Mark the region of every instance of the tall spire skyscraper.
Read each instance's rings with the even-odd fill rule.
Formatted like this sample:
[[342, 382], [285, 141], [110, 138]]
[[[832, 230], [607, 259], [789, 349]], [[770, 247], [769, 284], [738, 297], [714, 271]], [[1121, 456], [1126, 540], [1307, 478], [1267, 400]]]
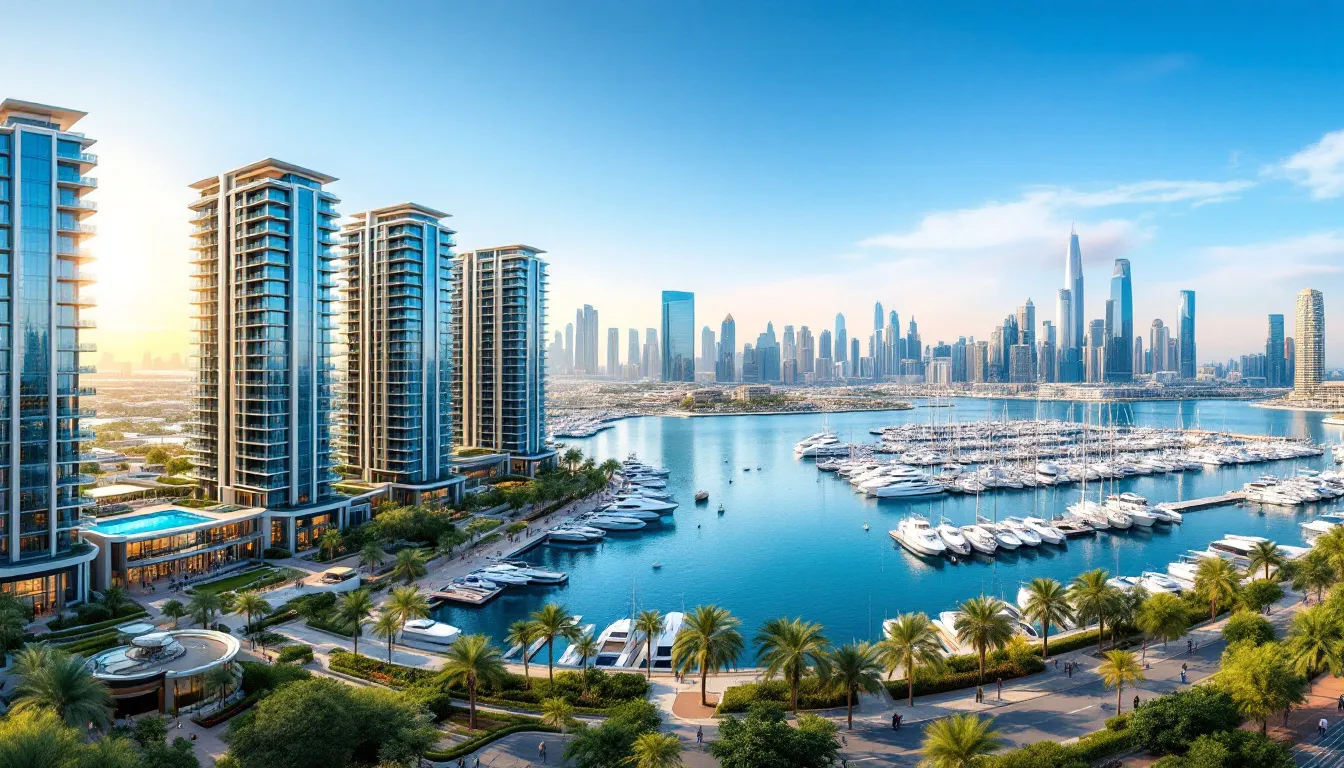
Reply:
[[835, 345], [834, 358], [835, 362], [844, 362], [848, 359], [846, 355], [848, 346], [845, 319], [843, 314], [837, 313], [835, 320], [835, 332], [834, 341]]
[[1132, 380], [1133, 340], [1134, 336], [1131, 267], [1128, 259], [1120, 258], [1115, 260], [1110, 289], [1111, 313], [1109, 320], [1111, 337], [1108, 341], [1105, 380], [1109, 382], [1127, 382]]
[[727, 314], [721, 324], [719, 348], [719, 358], [715, 368], [716, 380], [720, 382], [731, 382], [737, 379], [735, 356], [736, 352], [735, 331], [735, 322], [731, 314]]
[[1071, 229], [1070, 240], [1066, 260], [1065, 286], [1070, 292], [1070, 303], [1072, 311], [1072, 331], [1069, 335], [1074, 348], [1081, 347], [1085, 332], [1084, 295], [1084, 283], [1081, 251], [1076, 229]]

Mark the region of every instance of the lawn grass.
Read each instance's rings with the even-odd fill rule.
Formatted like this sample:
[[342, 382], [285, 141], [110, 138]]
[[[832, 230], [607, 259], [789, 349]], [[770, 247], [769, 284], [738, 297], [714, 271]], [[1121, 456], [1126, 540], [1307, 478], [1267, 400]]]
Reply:
[[220, 593], [239, 590], [277, 573], [276, 568], [262, 567], [214, 581], [193, 585], [192, 590], [197, 591], [206, 591]]

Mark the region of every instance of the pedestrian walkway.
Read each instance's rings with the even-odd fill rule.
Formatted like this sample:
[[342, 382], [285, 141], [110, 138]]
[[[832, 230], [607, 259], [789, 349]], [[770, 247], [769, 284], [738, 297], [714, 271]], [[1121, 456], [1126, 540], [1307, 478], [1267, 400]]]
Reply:
[[[1290, 740], [1296, 745], [1293, 749], [1293, 756], [1296, 763], [1304, 768], [1330, 768], [1344, 765], [1344, 707], [1341, 703], [1344, 692], [1344, 679], [1332, 676], [1325, 676], [1316, 681], [1308, 692], [1307, 701], [1303, 706], [1291, 713], [1286, 724], [1274, 724], [1269, 734], [1273, 739]], [[1322, 718], [1326, 719], [1328, 726], [1324, 738], [1319, 734], [1318, 723]]]

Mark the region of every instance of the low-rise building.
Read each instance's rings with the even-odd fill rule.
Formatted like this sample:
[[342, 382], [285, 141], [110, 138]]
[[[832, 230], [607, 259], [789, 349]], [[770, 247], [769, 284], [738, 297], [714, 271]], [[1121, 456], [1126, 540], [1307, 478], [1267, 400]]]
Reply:
[[[119, 718], [147, 713], [182, 714], [196, 710], [213, 696], [223, 701], [237, 693], [242, 676], [234, 661], [240, 649], [240, 642], [229, 634], [205, 629], [187, 629], [143, 634], [131, 639], [128, 644], [101, 652], [89, 659], [88, 666], [94, 677], [107, 686], [115, 704], [114, 715]], [[206, 675], [220, 666], [233, 673], [233, 682], [222, 691], [206, 691]]]

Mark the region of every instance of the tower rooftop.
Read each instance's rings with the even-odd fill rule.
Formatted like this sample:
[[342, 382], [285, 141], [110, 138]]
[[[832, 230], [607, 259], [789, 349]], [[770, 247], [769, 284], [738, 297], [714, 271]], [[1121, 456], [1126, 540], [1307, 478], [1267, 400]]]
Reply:
[[60, 130], [67, 131], [88, 113], [80, 111], [16, 99], [5, 99], [0, 105], [0, 125], [6, 122], [11, 118], [25, 118], [35, 120], [41, 120], [58, 126]]

